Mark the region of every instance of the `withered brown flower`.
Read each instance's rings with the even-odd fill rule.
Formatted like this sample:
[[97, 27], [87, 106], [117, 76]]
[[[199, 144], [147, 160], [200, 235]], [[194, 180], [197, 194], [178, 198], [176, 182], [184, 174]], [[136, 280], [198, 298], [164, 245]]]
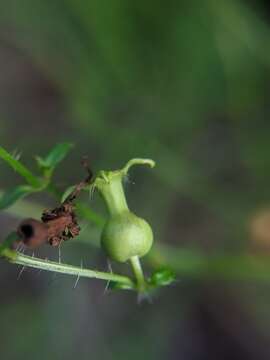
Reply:
[[74, 190], [71, 193], [60, 206], [43, 212], [41, 217], [41, 221], [31, 218], [23, 220], [19, 225], [17, 229], [17, 233], [20, 240], [23, 244], [30, 248], [36, 248], [45, 243], [47, 243], [53, 246], [59, 246], [62, 242], [75, 237], [79, 235], [80, 230], [75, 213], [75, 206], [74, 202], [82, 189], [91, 182], [93, 175], [85, 159], [83, 161], [83, 166], [87, 169], [88, 175], [86, 179], [75, 186]]

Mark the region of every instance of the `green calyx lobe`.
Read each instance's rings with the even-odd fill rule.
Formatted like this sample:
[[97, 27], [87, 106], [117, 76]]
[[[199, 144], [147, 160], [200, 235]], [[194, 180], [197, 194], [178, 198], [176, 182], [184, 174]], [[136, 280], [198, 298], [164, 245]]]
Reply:
[[143, 219], [139, 217], [129, 210], [126, 200], [122, 182], [123, 178], [127, 175], [128, 170], [132, 165], [139, 164], [147, 164], [153, 167], [155, 163], [151, 160], [143, 159], [134, 159], [129, 161], [123, 169], [114, 171], [107, 172], [101, 171], [96, 178], [93, 185], [96, 187], [102, 196], [106, 204], [109, 213], [109, 217], [103, 229], [101, 236], [101, 245], [109, 258], [119, 262], [125, 262], [135, 256], [142, 257], [148, 253], [153, 243], [153, 234], [150, 225]]

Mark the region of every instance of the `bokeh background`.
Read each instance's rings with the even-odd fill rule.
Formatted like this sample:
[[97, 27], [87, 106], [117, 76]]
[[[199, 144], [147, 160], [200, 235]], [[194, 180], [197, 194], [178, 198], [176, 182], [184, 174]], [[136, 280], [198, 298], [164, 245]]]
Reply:
[[[88, 155], [94, 170], [119, 168], [131, 157], [150, 157], [157, 161], [155, 170], [134, 169], [126, 189], [131, 209], [151, 221], [157, 242], [152, 254], [144, 263], [147, 275], [156, 267], [167, 264], [177, 272], [177, 282], [153, 296], [152, 304], [144, 303], [138, 305], [134, 294], [127, 292], [104, 292], [106, 283], [82, 278], [74, 290], [74, 278], [28, 270], [16, 281], [20, 268], [0, 261], [0, 358], [12, 360], [23, 359], [183, 359], [187, 360], [230, 359], [270, 359], [270, 269], [267, 265], [270, 246], [270, 120], [270, 10], [268, 1], [208, 0], [201, 1], [53, 0], [0, 0], [0, 144], [13, 153], [20, 154], [23, 162], [35, 171], [34, 155], [45, 155], [57, 142], [72, 141], [76, 146], [54, 176], [55, 183], [62, 189], [81, 180], [83, 173], [80, 164], [81, 156]], [[92, 243], [98, 242], [99, 230], [90, 221], [83, 231], [84, 241], [66, 243], [61, 255], [66, 262], [106, 270], [106, 258]], [[0, 235], [2, 239], [16, 227], [21, 216], [39, 216], [42, 208], [55, 205], [55, 200], [46, 194], [36, 194], [0, 214]], [[21, 183], [21, 179], [1, 161], [0, 188], [4, 190]], [[105, 214], [105, 210], [97, 195], [88, 205], [98, 213]], [[59, 256], [54, 249], [42, 248], [37, 256], [55, 258]], [[247, 255], [256, 258], [256, 267], [248, 267], [243, 260]], [[128, 273], [128, 266], [119, 267], [113, 263], [114, 270]], [[209, 271], [202, 271], [201, 262], [209, 264]]]

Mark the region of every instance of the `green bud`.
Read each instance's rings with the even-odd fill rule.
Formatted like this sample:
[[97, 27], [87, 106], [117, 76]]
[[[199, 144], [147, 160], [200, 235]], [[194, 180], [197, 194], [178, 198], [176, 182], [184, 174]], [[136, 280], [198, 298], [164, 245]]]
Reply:
[[126, 200], [123, 188], [122, 181], [127, 174], [130, 167], [136, 164], [147, 164], [153, 167], [155, 163], [151, 160], [143, 159], [134, 159], [129, 161], [123, 169], [112, 171], [101, 171], [97, 176], [93, 184], [102, 196], [107, 206], [109, 217], [103, 229], [101, 237], [101, 245], [109, 258], [119, 262], [125, 262], [133, 257], [142, 257], [148, 253], [153, 243], [153, 234], [150, 225], [143, 219], [137, 216], [129, 210]]
[[148, 223], [143, 219], [138, 217], [130, 211], [124, 211], [109, 218], [103, 230], [101, 238], [101, 244], [109, 258], [116, 261], [125, 262], [134, 256], [142, 257], [148, 253], [153, 243], [153, 235], [152, 230]]

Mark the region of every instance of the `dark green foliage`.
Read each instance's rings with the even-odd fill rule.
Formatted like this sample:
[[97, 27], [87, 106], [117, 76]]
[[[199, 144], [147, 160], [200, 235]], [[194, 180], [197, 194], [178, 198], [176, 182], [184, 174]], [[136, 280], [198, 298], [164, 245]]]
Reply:
[[44, 157], [36, 156], [36, 158], [38, 165], [45, 177], [51, 177], [53, 172], [56, 167], [67, 155], [74, 145], [70, 143], [61, 143], [59, 144], [58, 144], [50, 151], [46, 157]]
[[175, 281], [176, 277], [174, 272], [170, 269], [168, 268], [164, 268], [154, 272], [149, 280], [149, 282], [152, 286], [156, 287], [163, 286], [167, 286], [171, 284]]
[[42, 174], [41, 177], [38, 177], [31, 172], [28, 168], [24, 166], [22, 162], [16, 159], [2, 147], [0, 147], [0, 157], [11, 167], [24, 178], [29, 185], [20, 185], [12, 189], [8, 190], [1, 196], [0, 201], [0, 209], [4, 209], [12, 205], [18, 200], [23, 198], [26, 196], [36, 192], [42, 191], [49, 185], [51, 177], [56, 167], [67, 155], [73, 146], [72, 144], [68, 143], [60, 143], [55, 146], [48, 154], [47, 156], [43, 158], [39, 156], [35, 156]]
[[34, 188], [38, 188], [41, 184], [40, 179], [37, 177], [28, 169], [18, 160], [9, 153], [2, 147], [0, 147], [0, 158], [6, 162], [9, 166], [13, 168], [13, 170], [20, 174], [26, 181], [26, 182]]

